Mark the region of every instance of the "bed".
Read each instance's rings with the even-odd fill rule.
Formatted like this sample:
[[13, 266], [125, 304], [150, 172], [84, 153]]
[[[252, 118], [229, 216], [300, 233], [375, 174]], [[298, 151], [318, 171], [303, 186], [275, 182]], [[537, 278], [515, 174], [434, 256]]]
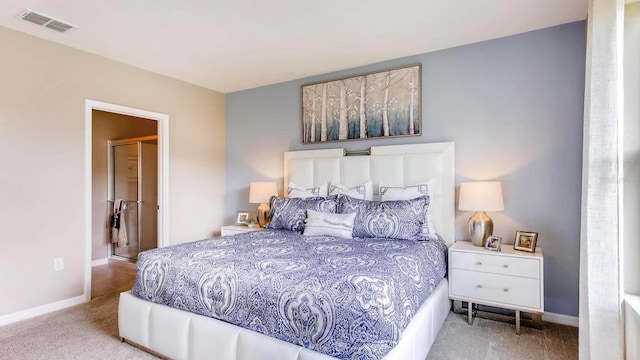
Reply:
[[[120, 336], [125, 340], [162, 356], [177, 359], [227, 359], [232, 360], [265, 359], [299, 360], [332, 359], [328, 354], [339, 355], [349, 354], [348, 358], [362, 358], [379, 359], [382, 353], [385, 360], [402, 359], [424, 359], [449, 311], [450, 305], [447, 295], [448, 282], [444, 279], [435, 281], [426, 300], [415, 294], [409, 294], [402, 300], [411, 318], [400, 316], [397, 325], [382, 327], [388, 332], [399, 332], [386, 337], [398, 340], [394, 342], [373, 341], [367, 346], [365, 332], [362, 336], [365, 340], [355, 351], [339, 353], [321, 345], [332, 342], [327, 339], [327, 328], [340, 328], [328, 323], [324, 317], [312, 324], [315, 339], [298, 338], [292, 339], [290, 335], [278, 335], [267, 328], [286, 328], [287, 324], [273, 324], [233, 325], [244, 315], [221, 313], [221, 306], [209, 306], [205, 303], [189, 304], [178, 297], [170, 297], [169, 306], [153, 302], [158, 293], [152, 281], [144, 285], [137, 282], [137, 294], [148, 294], [146, 300], [127, 292], [121, 294], [119, 308], [119, 322]], [[454, 146], [451, 142], [392, 146], [372, 147], [367, 156], [345, 156], [344, 149], [335, 149], [287, 152], [284, 156], [284, 184], [294, 183], [303, 188], [329, 183], [341, 184], [347, 187], [354, 186], [370, 180], [373, 185], [374, 200], [380, 199], [379, 183], [403, 186], [427, 182], [432, 192], [429, 207], [435, 229], [448, 246], [453, 242], [454, 225]], [[291, 246], [286, 235], [275, 230], [266, 230], [236, 236], [210, 239], [187, 244], [195, 252], [208, 241], [219, 248], [220, 256], [227, 256], [224, 251], [234, 251], [253, 243], [260, 248], [286, 252]], [[410, 243], [405, 240], [389, 241], [374, 239], [364, 242], [356, 239], [338, 242], [329, 238], [326, 245], [309, 242], [308, 251], [330, 249], [334, 252], [345, 248], [356, 249], [356, 253], [365, 254], [367, 246], [407, 259], [410, 254], [397, 254], [398, 248]], [[227, 262], [240, 268], [261, 262], [247, 257], [246, 261]], [[294, 274], [303, 274], [292, 259], [286, 259], [287, 269]], [[336, 300], [336, 293], [325, 294], [326, 299], [315, 299], [314, 304], [321, 309], [324, 301]], [[173, 256], [175, 249], [171, 247], [157, 250], [165, 256]], [[220, 279], [210, 279], [213, 285], [208, 289], [220, 289]], [[312, 286], [302, 278], [296, 280], [301, 288]], [[318, 262], [313, 268], [330, 277]], [[310, 300], [298, 298], [287, 302], [300, 304]], [[317, 258], [322, 263], [329, 263], [335, 258]], [[408, 248], [408, 253], [418, 253], [423, 250]], [[283, 241], [281, 249], [270, 245]], [[434, 252], [438, 246], [422, 246]], [[402, 279], [396, 279], [394, 283], [403, 284]], [[216, 320], [211, 315], [227, 321]], [[262, 335], [266, 332], [276, 337]], [[425, 282], [432, 281], [428, 275]]]

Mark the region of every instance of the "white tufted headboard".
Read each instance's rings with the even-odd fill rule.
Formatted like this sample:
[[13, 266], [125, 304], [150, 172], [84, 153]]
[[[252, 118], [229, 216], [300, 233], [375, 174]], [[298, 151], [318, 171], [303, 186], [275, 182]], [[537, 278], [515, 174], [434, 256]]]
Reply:
[[453, 142], [442, 143], [428, 143], [371, 147], [369, 156], [345, 156], [345, 150], [340, 148], [321, 150], [295, 151], [284, 153], [284, 188], [286, 197], [288, 184], [292, 182], [304, 188], [309, 188], [326, 183], [337, 183], [350, 187], [360, 184], [370, 179], [373, 184], [374, 200], [379, 200], [379, 184], [382, 180], [386, 185], [407, 186], [430, 181], [433, 186], [433, 196], [429, 208], [436, 231], [449, 246], [454, 243], [455, 219], [454, 197], [455, 193], [455, 147]]

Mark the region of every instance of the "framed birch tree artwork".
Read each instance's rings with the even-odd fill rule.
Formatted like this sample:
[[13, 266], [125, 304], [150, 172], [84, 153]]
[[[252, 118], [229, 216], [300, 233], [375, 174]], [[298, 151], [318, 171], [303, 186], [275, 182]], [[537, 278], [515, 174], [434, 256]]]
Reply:
[[303, 144], [322, 142], [421, 135], [421, 65], [411, 66], [308, 85], [302, 86]]

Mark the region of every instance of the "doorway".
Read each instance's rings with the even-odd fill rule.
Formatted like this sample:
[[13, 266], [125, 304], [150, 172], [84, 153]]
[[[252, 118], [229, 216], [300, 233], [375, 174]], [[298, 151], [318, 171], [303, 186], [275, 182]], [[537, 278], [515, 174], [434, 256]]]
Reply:
[[[168, 200], [168, 115], [111, 104], [88, 100], [85, 105], [86, 213], [86, 247], [85, 298], [88, 302], [92, 297], [92, 286], [113, 291], [122, 291], [130, 288], [135, 272], [133, 266], [139, 252], [164, 245], [164, 235], [168, 233], [168, 225], [165, 208]], [[122, 213], [125, 227], [120, 243], [113, 244], [111, 217], [113, 213], [115, 198], [127, 201]]]

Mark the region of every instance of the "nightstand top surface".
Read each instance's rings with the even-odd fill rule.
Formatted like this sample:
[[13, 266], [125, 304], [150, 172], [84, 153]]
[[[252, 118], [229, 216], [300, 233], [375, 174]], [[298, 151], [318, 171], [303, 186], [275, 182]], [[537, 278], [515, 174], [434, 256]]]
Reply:
[[512, 244], [501, 244], [501, 250], [500, 252], [487, 249], [486, 248], [473, 245], [471, 241], [457, 241], [449, 248], [452, 250], [468, 252], [480, 253], [490, 255], [501, 255], [523, 257], [530, 257], [541, 258], [543, 257], [542, 248], [537, 246], [535, 253], [525, 251], [515, 250], [514, 249]]
[[258, 226], [253, 227], [249, 227], [245, 225], [224, 225], [226, 226], [222, 226], [222, 228], [232, 230], [247, 231], [251, 231], [264, 230], [264, 229]]

